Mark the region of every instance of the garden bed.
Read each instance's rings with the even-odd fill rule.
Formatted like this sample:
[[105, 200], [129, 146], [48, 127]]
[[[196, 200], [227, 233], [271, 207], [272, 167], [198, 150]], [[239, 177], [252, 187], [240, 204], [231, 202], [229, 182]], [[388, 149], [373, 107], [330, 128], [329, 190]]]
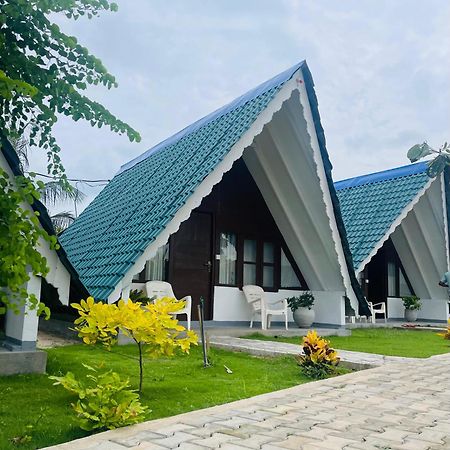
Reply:
[[[147, 419], [151, 420], [233, 401], [311, 381], [303, 376], [292, 357], [264, 358], [214, 349], [210, 353], [213, 366], [207, 369], [203, 369], [201, 351], [198, 347], [192, 350], [190, 355], [154, 360], [146, 360], [142, 402], [152, 410]], [[0, 449], [34, 449], [72, 440], [89, 434], [78, 427], [70, 404], [76, 398], [60, 386], [53, 386], [47, 375], [17, 375], [0, 378]], [[80, 344], [48, 350], [47, 372], [51, 375], [60, 375], [70, 371], [83, 376], [87, 371], [81, 364], [95, 365], [103, 361], [106, 369], [111, 369], [130, 379], [134, 388], [138, 383], [137, 346], [114, 347], [110, 353], [100, 347], [87, 347]], [[224, 366], [230, 368], [234, 373], [228, 374]], [[24, 442], [14, 444], [13, 440]]]
[[[367, 329], [352, 329], [352, 336], [330, 336], [326, 338], [331, 341], [331, 346], [339, 350], [345, 350], [393, 356], [424, 358], [436, 355], [450, 352], [450, 341], [444, 339], [435, 332], [429, 331], [423, 331], [418, 333], [413, 330], [403, 329], [373, 328]], [[253, 339], [300, 344], [302, 339], [297, 337], [265, 336], [259, 333], [255, 333], [250, 335], [241, 336], [246, 339]]]

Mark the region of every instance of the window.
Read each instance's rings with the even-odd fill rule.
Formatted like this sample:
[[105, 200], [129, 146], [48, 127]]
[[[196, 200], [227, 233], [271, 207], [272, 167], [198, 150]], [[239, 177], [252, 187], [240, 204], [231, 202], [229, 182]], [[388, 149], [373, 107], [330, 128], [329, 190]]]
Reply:
[[274, 244], [271, 242], [264, 242], [263, 245], [263, 284], [262, 282], [263, 287], [274, 288], [275, 286], [275, 255]]
[[387, 270], [387, 291], [388, 297], [400, 297], [414, 294], [412, 290], [411, 286], [405, 275], [399, 259], [395, 254], [388, 255]]
[[235, 285], [237, 282], [236, 271], [237, 259], [236, 234], [232, 233], [220, 233], [220, 240], [219, 244], [220, 248], [219, 279], [219, 284], [228, 285]]
[[398, 269], [397, 266], [394, 261], [388, 261], [388, 265], [387, 268], [388, 272], [387, 276], [388, 296], [391, 297], [396, 297], [397, 291], [397, 273]]
[[156, 255], [151, 259], [146, 262], [144, 269], [137, 277], [133, 278], [133, 281], [140, 282], [155, 281], [153, 280], [163, 281], [167, 281], [168, 275], [169, 253], [169, 244], [166, 244], [158, 249]]
[[281, 288], [301, 288], [301, 284], [294, 270], [283, 249], [281, 249], [281, 282], [280, 284]]
[[256, 284], [256, 270], [257, 266], [256, 251], [257, 249], [256, 240], [252, 240], [244, 239], [243, 266], [243, 285]]
[[219, 259], [218, 284], [231, 286], [258, 285], [265, 289], [274, 291], [281, 288], [294, 289], [308, 289], [300, 273], [295, 270], [285, 252], [279, 243], [265, 239], [242, 236], [227, 232], [220, 232], [219, 237]]

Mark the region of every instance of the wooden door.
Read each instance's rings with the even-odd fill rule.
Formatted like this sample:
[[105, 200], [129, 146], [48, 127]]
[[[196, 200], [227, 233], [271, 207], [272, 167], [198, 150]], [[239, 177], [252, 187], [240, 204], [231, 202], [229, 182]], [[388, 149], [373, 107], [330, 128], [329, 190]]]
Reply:
[[212, 218], [211, 214], [198, 212], [193, 212], [190, 218], [181, 225], [179, 231], [172, 236], [170, 248], [170, 262], [171, 268], [169, 276], [169, 280], [173, 287], [175, 295], [179, 298], [187, 295], [191, 295], [193, 304], [192, 309], [192, 316], [193, 320], [198, 320], [197, 306], [202, 296], [205, 302], [205, 319], [211, 321], [212, 317], [212, 229]]

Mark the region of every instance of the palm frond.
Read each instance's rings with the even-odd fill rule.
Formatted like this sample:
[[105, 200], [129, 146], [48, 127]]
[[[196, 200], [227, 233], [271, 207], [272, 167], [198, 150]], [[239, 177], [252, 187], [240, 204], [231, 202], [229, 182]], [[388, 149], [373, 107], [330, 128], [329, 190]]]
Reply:
[[76, 187], [71, 184], [68, 189], [59, 180], [52, 181], [46, 182], [44, 188], [40, 190], [41, 201], [48, 206], [53, 206], [59, 203], [68, 202], [70, 201], [76, 204], [80, 203], [85, 199], [86, 195]]
[[67, 211], [63, 211], [51, 216], [51, 220], [55, 229], [57, 235], [58, 235], [64, 231], [68, 226], [72, 224], [75, 219], [75, 217], [72, 212]]

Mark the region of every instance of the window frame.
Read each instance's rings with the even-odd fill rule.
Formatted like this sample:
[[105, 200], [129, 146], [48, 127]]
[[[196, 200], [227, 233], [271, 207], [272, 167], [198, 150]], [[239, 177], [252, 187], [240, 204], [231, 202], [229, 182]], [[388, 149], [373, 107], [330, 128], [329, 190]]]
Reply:
[[[237, 259], [236, 260], [236, 284], [224, 284], [219, 282], [220, 264], [220, 260], [217, 261], [215, 273], [215, 285], [223, 287], [237, 287], [242, 289], [243, 285], [243, 280], [244, 264], [254, 264], [256, 267], [256, 275], [255, 284], [262, 287], [266, 292], [277, 292], [280, 290], [294, 290], [299, 291], [308, 290], [307, 284], [285, 243], [279, 238], [273, 236], [244, 233], [240, 233], [230, 228], [217, 230], [216, 239], [216, 249], [215, 254], [220, 256], [220, 234], [236, 234]], [[300, 286], [294, 287], [281, 287], [281, 248], [283, 250], [300, 283]], [[244, 261], [244, 243], [247, 239], [256, 241], [256, 261]], [[263, 276], [264, 266], [273, 267], [274, 273], [274, 286], [263, 286]], [[273, 246], [274, 256], [273, 263], [264, 262], [264, 243], [271, 243]]]

